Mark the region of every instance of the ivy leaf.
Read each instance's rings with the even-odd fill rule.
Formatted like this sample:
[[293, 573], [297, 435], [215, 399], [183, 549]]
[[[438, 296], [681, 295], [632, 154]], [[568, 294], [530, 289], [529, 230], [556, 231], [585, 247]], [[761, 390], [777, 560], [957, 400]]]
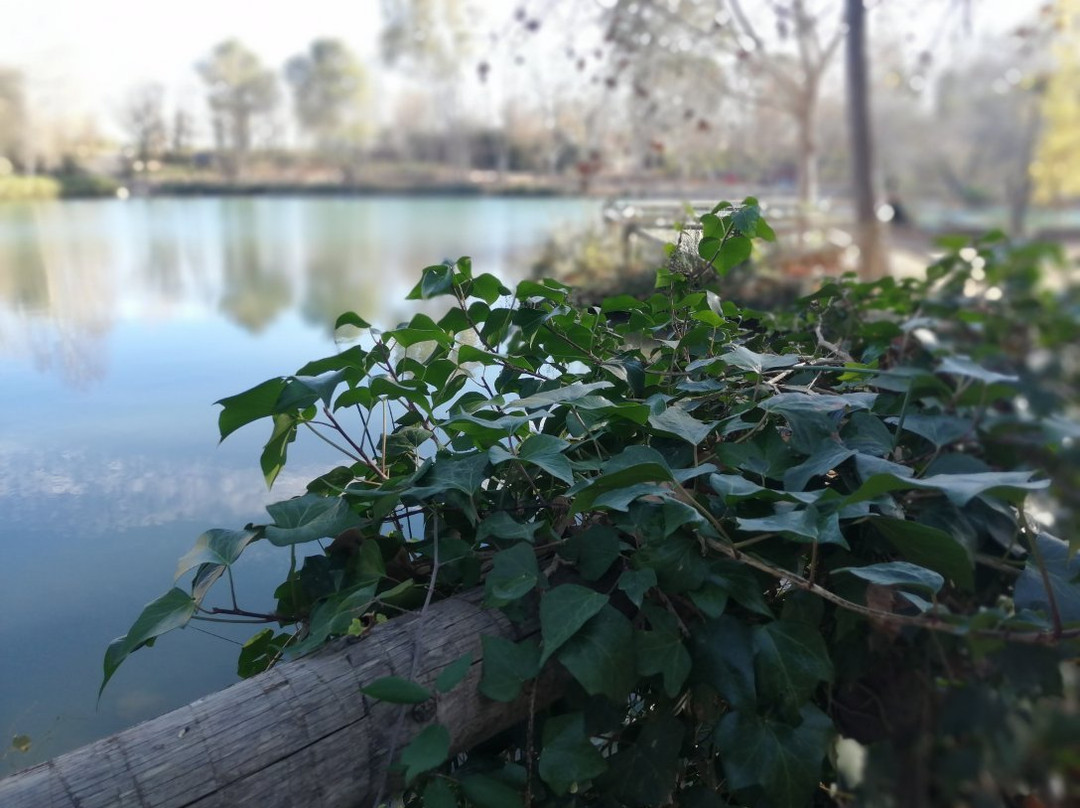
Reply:
[[425, 687], [415, 682], [394, 676], [387, 676], [376, 680], [370, 684], [360, 688], [364, 694], [376, 699], [396, 704], [419, 704], [433, 698], [433, 694]]
[[608, 525], [593, 525], [582, 532], [575, 534], [568, 540], [561, 553], [564, 557], [573, 562], [583, 578], [587, 581], [595, 581], [602, 577], [620, 555], [619, 533]]
[[429, 266], [422, 270], [421, 279], [405, 298], [409, 300], [419, 300], [428, 299], [449, 293], [453, 288], [454, 266], [447, 264]]
[[660, 413], [650, 415], [648, 421], [649, 425], [658, 432], [680, 438], [694, 446], [698, 445], [706, 439], [714, 427], [716, 423], [706, 423], [698, 420], [677, 406], [671, 406]]
[[646, 720], [636, 740], [617, 754], [611, 763], [610, 773], [603, 778], [603, 783], [611, 789], [622, 804], [639, 808], [672, 804], [673, 793], [677, 782], [685, 729], [682, 723], [667, 711]]
[[538, 675], [540, 668], [540, 651], [537, 642], [529, 639], [516, 643], [500, 637], [483, 635], [481, 639], [483, 650], [483, 666], [479, 690], [483, 695], [496, 701], [505, 702], [513, 701], [519, 694], [524, 683]]
[[174, 629], [186, 626], [195, 612], [197, 603], [193, 597], [179, 588], [173, 588], [164, 595], [146, 605], [126, 634], [110, 643], [105, 654], [103, 680], [99, 689], [99, 698], [105, 687], [119, 666], [131, 653], [144, 645], [152, 644], [156, 638]]
[[985, 384], [1006, 383], [1015, 383], [1019, 381], [1019, 377], [1014, 375], [1007, 375], [988, 370], [973, 362], [970, 358], [962, 356], [949, 356], [944, 358], [938, 368], [938, 373], [949, 374], [978, 380]]
[[526, 439], [521, 445], [518, 451], [518, 457], [521, 461], [537, 466], [568, 485], [574, 483], [574, 475], [569, 459], [562, 453], [571, 443], [550, 435], [542, 434], [535, 434]]
[[858, 567], [843, 567], [832, 570], [833, 574], [846, 572], [866, 581], [882, 586], [892, 586], [912, 588], [937, 593], [944, 586], [944, 578], [939, 573], [905, 561], [893, 561]]
[[434, 777], [426, 784], [422, 793], [422, 803], [425, 808], [457, 808], [457, 800], [448, 784], [444, 778]]
[[516, 520], [505, 511], [499, 511], [489, 516], [486, 516], [480, 523], [476, 536], [476, 542], [480, 543], [493, 539], [503, 542], [516, 540], [534, 543], [536, 532], [543, 526], [542, 522], [521, 523]]
[[963, 474], [938, 474], [920, 479], [901, 477], [894, 474], [876, 474], [869, 478], [845, 500], [846, 504], [874, 499], [883, 494], [898, 490], [925, 489], [941, 491], [955, 506], [962, 507], [975, 497], [985, 495], [995, 495], [1010, 501], [1022, 499], [1027, 492], [1048, 488], [1049, 480], [1031, 480], [1034, 472], [1026, 471], [1011, 472], [979, 472]]
[[755, 672], [761, 698], [765, 703], [776, 704], [786, 711], [794, 713], [807, 701], [819, 682], [832, 680], [833, 668], [824, 640], [817, 628], [805, 622], [779, 620], [753, 628]]
[[223, 409], [219, 415], [219, 425], [220, 439], [224, 440], [227, 436], [241, 427], [256, 420], [275, 414], [275, 406], [286, 384], [286, 379], [279, 377], [262, 383], [239, 394], [221, 399], [214, 403], [222, 405]]
[[509, 548], [499, 552], [494, 556], [492, 569], [485, 581], [485, 603], [490, 606], [501, 607], [519, 599], [534, 589], [539, 581], [540, 575], [535, 553], [531, 545], [525, 542], [519, 542]]
[[237, 530], [211, 529], [200, 535], [191, 550], [181, 558], [174, 574], [174, 580], [179, 578], [191, 569], [204, 564], [219, 565], [224, 568], [232, 565], [239, 557], [248, 544], [260, 537], [261, 530]]
[[636, 632], [637, 670], [644, 676], [663, 675], [664, 692], [672, 698], [678, 695], [691, 670], [691, 658], [677, 631], [652, 630]]
[[973, 561], [966, 547], [949, 533], [934, 527], [910, 520], [879, 516], [870, 516], [867, 521], [888, 539], [906, 561], [936, 571], [965, 591], [973, 591], [974, 585]]
[[696, 589], [702, 584], [709, 572], [709, 564], [702, 555], [699, 544], [689, 536], [684, 534], [676, 534], [662, 540], [648, 543], [634, 554], [634, 565], [653, 568], [661, 586], [668, 594], [677, 594]]
[[448, 759], [450, 748], [450, 735], [447, 729], [439, 724], [433, 724], [424, 728], [401, 752], [401, 763], [406, 767], [405, 776], [405, 785], [409, 786], [418, 775], [437, 767]]
[[478, 808], [523, 808], [523, 799], [518, 790], [507, 784], [487, 775], [479, 774], [473, 774], [461, 778], [460, 785], [467, 799]]
[[564, 795], [574, 786], [597, 777], [607, 769], [607, 762], [586, 733], [583, 713], [577, 712], [550, 717], [544, 724], [542, 739], [542, 749], [538, 763], [539, 775], [557, 795]]
[[714, 688], [722, 698], [738, 710], [755, 710], [757, 697], [755, 674], [753, 641], [750, 628], [745, 622], [726, 615], [719, 618], [705, 621], [692, 637], [692, 676], [694, 681], [706, 683]]
[[351, 510], [346, 500], [336, 497], [326, 497], [311, 493], [269, 505], [267, 509], [274, 523], [265, 528], [266, 538], [275, 546], [288, 546], [324, 538], [332, 538], [348, 528], [358, 525], [361, 521], [360, 517]]
[[450, 491], [458, 491], [470, 497], [479, 490], [488, 475], [489, 460], [486, 452], [481, 452], [460, 456], [440, 454], [426, 474], [421, 477], [414, 486], [404, 492], [410, 499], [421, 501], [444, 495]]
[[793, 354], [781, 355], [756, 353], [742, 345], [734, 345], [726, 352], [717, 358], [725, 364], [756, 373], [760, 374], [765, 371], [786, 367], [790, 367], [800, 362], [803, 357]]
[[435, 687], [439, 692], [444, 693], [451, 691], [463, 680], [468, 673], [473, 663], [473, 655], [471, 651], [446, 666], [439, 674], [435, 682]]
[[1051, 615], [1050, 596], [1052, 592], [1061, 620], [1065, 623], [1080, 622], [1080, 554], [1069, 560], [1069, 545], [1060, 539], [1042, 531], [1036, 538], [1038, 552], [1045, 566], [1050, 585], [1050, 593], [1046, 587], [1035, 554], [1029, 555], [1025, 569], [1017, 580], [1014, 592], [1014, 603], [1018, 609], [1042, 610], [1047, 616]]
[[640, 607], [646, 592], [657, 584], [656, 571], [649, 566], [641, 569], [624, 571], [619, 578], [618, 586], [636, 606]]
[[559, 404], [573, 402], [590, 395], [597, 390], [609, 388], [614, 386], [612, 382], [601, 381], [587, 384], [578, 382], [509, 402], [505, 405], [507, 409], [520, 409], [533, 410], [546, 408]]
[[902, 420], [898, 417], [889, 417], [886, 421], [930, 441], [937, 449], [947, 446], [971, 434], [974, 429], [974, 422], [968, 419], [942, 414], [931, 415], [917, 414], [908, 414]]
[[[664, 457], [654, 449], [644, 446], [631, 446], [603, 464], [597, 477], [593, 478], [587, 486], [577, 491], [572, 507], [574, 514], [590, 510], [595, 502], [602, 494], [619, 489], [625, 489], [638, 484], [652, 482], [671, 482], [674, 478], [673, 473]], [[623, 501], [630, 495], [623, 495]]]
[[829, 718], [815, 706], [808, 704], [800, 710], [801, 723], [795, 727], [773, 720], [761, 718], [753, 712], [741, 709], [722, 717], [713, 737], [720, 751], [724, 770], [729, 786], [736, 791], [757, 786], [763, 789], [772, 804], [779, 806], [798, 806], [808, 804], [820, 781], [822, 764], [827, 750], [832, 728]]
[[354, 312], [350, 311], [340, 315], [335, 322], [334, 327], [335, 330], [347, 325], [360, 329], [368, 329], [371, 327], [369, 323]]
[[558, 660], [590, 695], [605, 695], [614, 702], [621, 704], [625, 701], [637, 680], [632, 626], [629, 620], [610, 605], [605, 606], [559, 648]]
[[540, 660], [541, 666], [566, 642], [609, 602], [608, 596], [576, 584], [564, 584], [548, 590], [540, 600], [540, 616], [541, 634], [543, 638], [543, 653]]

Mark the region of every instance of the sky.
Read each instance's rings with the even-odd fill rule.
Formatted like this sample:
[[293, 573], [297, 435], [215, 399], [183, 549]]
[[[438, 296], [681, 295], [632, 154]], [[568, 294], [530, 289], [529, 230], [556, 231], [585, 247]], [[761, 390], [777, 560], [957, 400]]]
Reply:
[[[0, 0], [0, 66], [15, 66], [27, 75], [32, 104], [45, 114], [93, 114], [107, 130], [114, 127], [126, 94], [139, 82], [156, 81], [165, 85], [173, 102], [192, 108], [202, 107], [202, 87], [193, 66], [218, 42], [237, 36], [269, 65], [279, 66], [319, 36], [340, 37], [367, 61], [375, 58], [381, 21], [380, 0], [303, 0], [299, 3], [243, 0], [188, 0], [174, 4], [164, 0]], [[984, 29], [1002, 29], [1039, 7], [1044, 0], [973, 0], [977, 24]], [[478, 0], [493, 18], [509, 17], [519, 4], [542, 10], [545, 4], [535, 0]], [[748, 0], [744, 4], [750, 11], [759, 0]], [[569, 0], [591, 5], [598, 0]], [[899, 0], [877, 0], [885, 6]]]

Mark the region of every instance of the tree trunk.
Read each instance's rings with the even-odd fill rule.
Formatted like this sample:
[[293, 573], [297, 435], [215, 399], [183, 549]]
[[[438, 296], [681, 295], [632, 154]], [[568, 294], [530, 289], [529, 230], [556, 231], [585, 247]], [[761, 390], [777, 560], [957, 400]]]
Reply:
[[846, 67], [848, 94], [848, 113], [851, 142], [853, 197], [855, 205], [856, 242], [859, 249], [859, 275], [864, 280], [873, 280], [883, 277], [888, 271], [881, 230], [876, 211], [873, 176], [873, 145], [867, 76], [865, 7], [862, 0], [846, 0], [847, 34]]
[[[538, 631], [535, 622], [515, 627], [500, 612], [479, 607], [481, 593], [475, 592], [433, 604], [423, 616], [416, 613], [389, 621], [355, 642], [339, 641], [314, 655], [279, 666], [165, 715], [0, 780], [0, 803], [4, 808], [195, 807], [371, 806], [382, 790], [388, 765], [420, 730], [436, 721], [450, 730], [452, 755], [465, 750], [526, 717], [530, 708], [529, 688], [512, 704], [486, 699], [477, 692], [482, 662], [481, 634], [519, 640]], [[434, 691], [433, 681], [445, 666], [470, 651], [474, 660], [467, 676], [454, 690], [410, 708], [374, 701], [360, 693], [360, 688], [388, 674], [413, 679]], [[550, 671], [539, 680], [532, 706], [545, 707], [559, 696], [563, 679]]]

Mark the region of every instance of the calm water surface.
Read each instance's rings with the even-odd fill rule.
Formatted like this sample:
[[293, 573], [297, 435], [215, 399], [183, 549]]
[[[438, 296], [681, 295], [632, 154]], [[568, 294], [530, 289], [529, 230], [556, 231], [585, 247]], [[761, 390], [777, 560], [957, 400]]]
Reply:
[[[265, 521], [264, 504], [302, 492], [304, 483], [337, 459], [310, 442], [301, 441], [270, 495], [257, 468], [263, 425], [247, 427], [219, 446], [214, 401], [333, 352], [332, 322], [346, 308], [386, 327], [409, 315], [403, 299], [425, 265], [470, 254], [475, 267], [514, 282], [524, 274], [537, 247], [559, 226], [595, 222], [600, 205], [583, 200], [363, 198], [328, 199], [113, 200], [0, 206], [0, 589], [0, 750], [1, 775], [181, 705], [235, 681], [236, 644], [252, 632], [205, 624], [216, 636], [191, 629], [175, 633], [127, 660], [96, 705], [103, 653], [109, 641], [126, 630], [143, 605], [168, 589], [177, 560], [204, 529]], [[269, 590], [284, 574], [289, 559], [272, 547], [255, 545], [237, 567], [240, 605], [255, 609], [270, 607]], [[16, 733], [32, 737], [31, 751], [19, 754], [7, 745]]]

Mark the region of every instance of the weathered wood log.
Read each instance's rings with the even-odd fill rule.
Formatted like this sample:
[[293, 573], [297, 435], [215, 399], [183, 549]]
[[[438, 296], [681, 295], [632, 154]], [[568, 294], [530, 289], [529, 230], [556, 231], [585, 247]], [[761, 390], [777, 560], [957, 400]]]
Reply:
[[[517, 641], [537, 631], [535, 623], [515, 627], [500, 612], [479, 607], [480, 593], [471, 593], [432, 604], [425, 615], [411, 614], [386, 622], [355, 642], [338, 641], [314, 655], [287, 663], [160, 717], [0, 780], [0, 806], [7, 808], [177, 807], [194, 808], [333, 806], [373, 805], [389, 764], [395, 727], [399, 725], [398, 751], [424, 727], [437, 720], [450, 731], [453, 753], [465, 750], [526, 717], [530, 708], [528, 688], [515, 703], [498, 703], [477, 693], [482, 658], [481, 635], [495, 635]], [[411, 678], [433, 689], [434, 678], [449, 663], [472, 651], [473, 665], [460, 686], [415, 709], [377, 702], [363, 695], [359, 688], [387, 675]], [[559, 693], [561, 679], [549, 674], [538, 682], [534, 705], [549, 704]], [[416, 675], [410, 677], [416, 651]]]

